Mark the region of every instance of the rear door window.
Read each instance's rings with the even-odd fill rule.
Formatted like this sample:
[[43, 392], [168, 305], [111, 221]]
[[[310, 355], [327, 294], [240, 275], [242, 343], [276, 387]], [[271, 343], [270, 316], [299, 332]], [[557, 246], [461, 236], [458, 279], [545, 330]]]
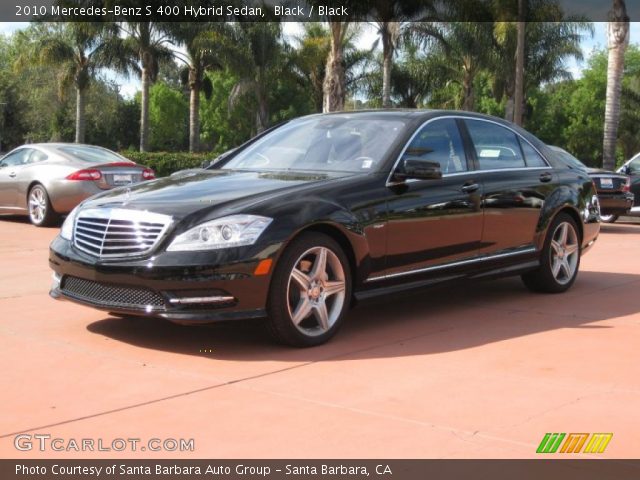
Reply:
[[493, 170], [519, 168], [523, 168], [527, 166], [523, 155], [517, 135], [512, 131], [497, 124], [479, 120], [472, 120], [466, 119], [465, 122], [475, 148], [480, 170]]

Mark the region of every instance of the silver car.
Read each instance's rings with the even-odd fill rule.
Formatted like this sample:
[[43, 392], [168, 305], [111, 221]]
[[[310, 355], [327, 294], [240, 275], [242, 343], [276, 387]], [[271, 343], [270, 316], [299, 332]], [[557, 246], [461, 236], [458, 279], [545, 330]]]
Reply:
[[57, 143], [45, 143], [24, 145], [13, 150], [0, 159], [0, 214], [27, 214], [34, 225], [43, 226], [55, 224], [59, 219], [60, 215], [68, 213], [84, 199], [105, 190], [155, 178], [153, 170], [137, 164], [116, 153], [101, 147], [79, 144]]

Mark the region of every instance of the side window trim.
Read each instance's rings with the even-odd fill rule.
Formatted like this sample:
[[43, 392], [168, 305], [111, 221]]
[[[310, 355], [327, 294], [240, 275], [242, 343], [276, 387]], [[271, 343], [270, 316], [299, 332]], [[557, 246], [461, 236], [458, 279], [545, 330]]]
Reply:
[[[458, 129], [464, 143], [467, 156], [467, 162], [468, 170], [464, 172], [443, 174], [443, 177], [465, 175], [474, 172], [478, 173], [521, 170], [544, 170], [553, 168], [544, 154], [529, 141], [516, 131], [508, 126], [489, 119], [470, 117], [458, 115], [445, 115], [428, 119], [421, 124], [414, 132], [403, 147], [389, 172], [385, 185], [390, 186], [397, 185], [399, 182], [393, 182], [391, 179], [406, 151], [415, 138], [424, 127], [430, 123], [440, 119], [455, 119], [458, 124]], [[539, 167], [522, 167], [491, 170], [480, 170], [474, 146], [467, 129], [465, 120], [475, 120], [493, 124], [500, 126], [514, 133], [519, 140], [527, 142], [541, 157], [547, 166]], [[472, 157], [469, 157], [467, 150], [467, 142], [472, 151]], [[464, 128], [461, 128], [460, 123], [462, 123]], [[407, 182], [417, 181], [415, 180], [409, 180]]]

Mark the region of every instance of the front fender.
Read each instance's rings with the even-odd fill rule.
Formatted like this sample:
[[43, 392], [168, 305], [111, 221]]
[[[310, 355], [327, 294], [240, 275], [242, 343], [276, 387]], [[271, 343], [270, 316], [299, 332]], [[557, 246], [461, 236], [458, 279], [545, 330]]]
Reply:
[[[345, 246], [352, 250], [347, 252], [356, 267], [355, 277], [356, 283], [360, 283], [362, 279], [367, 278], [372, 268], [371, 263], [370, 247], [367, 235], [368, 227], [373, 223], [359, 217], [348, 209], [334, 202], [315, 197], [281, 205], [267, 213], [274, 221], [265, 234], [265, 242], [281, 245], [277, 258], [291, 241], [303, 232], [308, 230], [326, 233], [335, 237]], [[345, 241], [349, 245], [344, 245]]]

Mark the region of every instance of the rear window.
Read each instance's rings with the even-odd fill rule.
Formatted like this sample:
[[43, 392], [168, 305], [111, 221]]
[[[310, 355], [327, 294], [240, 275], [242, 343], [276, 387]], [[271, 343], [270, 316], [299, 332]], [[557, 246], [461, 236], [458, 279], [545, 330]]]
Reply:
[[554, 148], [554, 150], [561, 159], [571, 167], [583, 170], [587, 170], [588, 167], [579, 160], [565, 150], [558, 148]]
[[116, 161], [121, 162], [126, 160], [126, 159], [109, 150], [95, 147], [79, 146], [64, 146], [57, 148], [62, 152], [83, 161], [92, 162], [97, 164], [113, 162]]

